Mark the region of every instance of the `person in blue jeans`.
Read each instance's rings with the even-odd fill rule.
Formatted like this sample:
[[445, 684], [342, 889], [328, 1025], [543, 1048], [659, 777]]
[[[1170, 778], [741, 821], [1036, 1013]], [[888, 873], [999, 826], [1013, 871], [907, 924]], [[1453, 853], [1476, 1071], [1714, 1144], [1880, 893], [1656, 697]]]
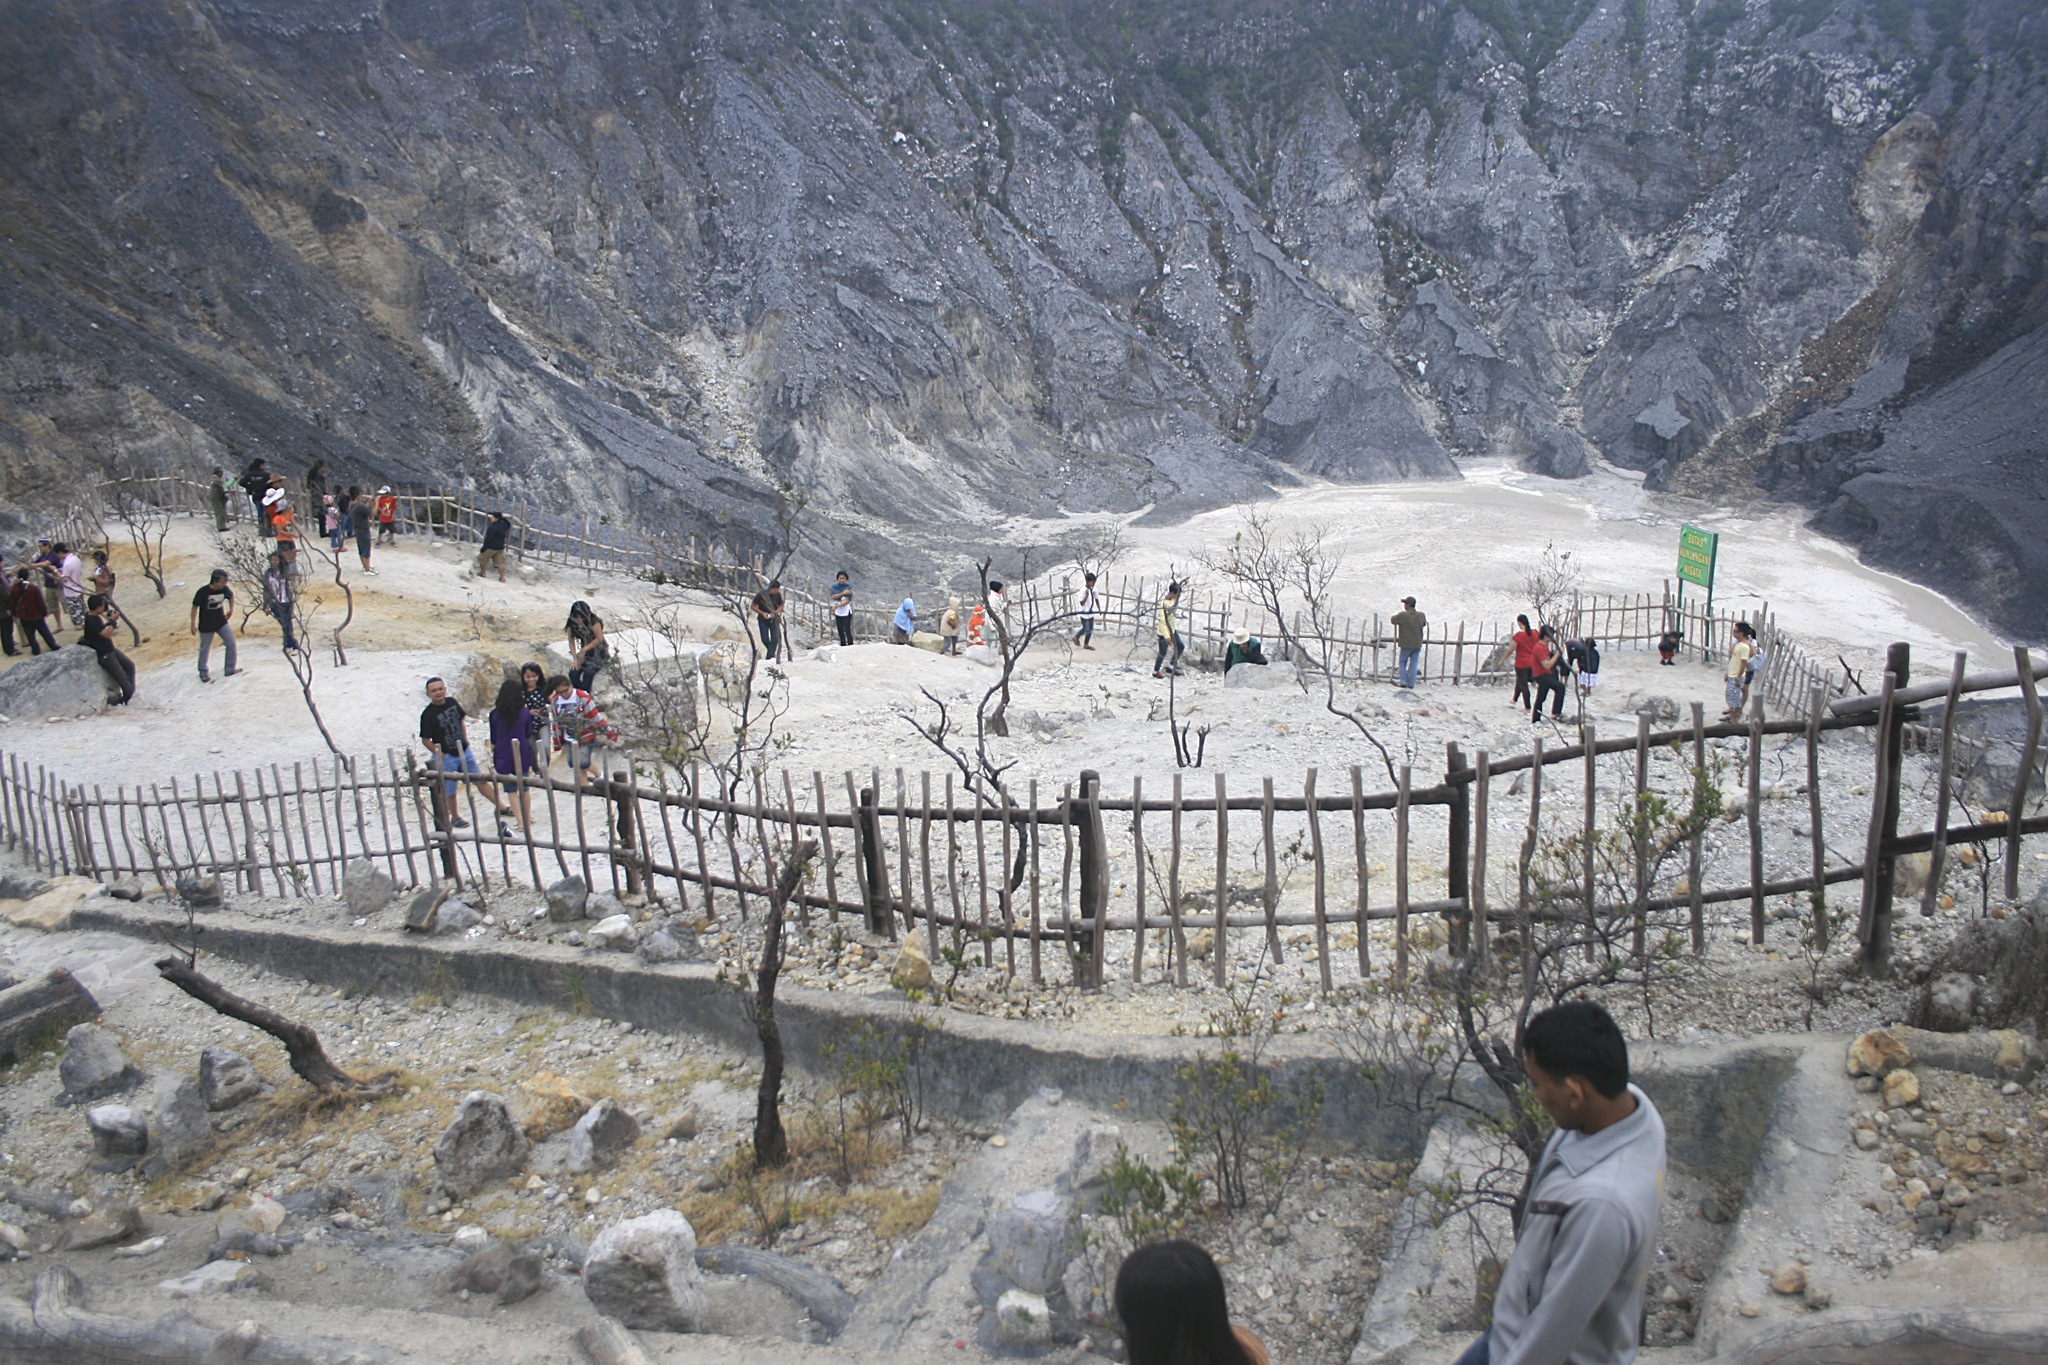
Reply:
[[1416, 684], [1420, 650], [1423, 645], [1427, 622], [1426, 615], [1416, 610], [1416, 600], [1413, 596], [1402, 599], [1404, 610], [1393, 615], [1389, 620], [1397, 632], [1398, 666], [1398, 687], [1413, 689]]
[[1079, 602], [1081, 617], [1080, 628], [1074, 637], [1074, 643], [1081, 648], [1093, 650], [1092, 637], [1100, 604], [1100, 598], [1096, 587], [1097, 575], [1091, 572], [1084, 575], [1084, 589]]
[[1461, 1356], [1456, 1365], [1630, 1365], [1638, 1355], [1647, 1274], [1654, 1261], [1666, 1155], [1662, 1118], [1646, 1094], [1630, 1083], [1626, 1041], [1611, 1017], [1597, 1004], [1575, 1000], [1546, 1010], [1529, 1020], [1520, 1048], [1530, 1093], [1558, 1125], [1539, 1157], [1516, 1228], [1516, 1243], [1495, 1297], [1492, 1325]]
[[288, 653], [298, 649], [299, 645], [295, 637], [293, 617], [294, 613], [288, 563], [281, 552], [273, 551], [269, 557], [267, 571], [263, 578], [266, 610], [280, 623], [284, 639], [283, 649]]
[[191, 633], [199, 638], [198, 672], [202, 682], [210, 682], [209, 660], [212, 643], [218, 638], [224, 649], [224, 676], [234, 676], [236, 672], [236, 642], [230, 622], [234, 604], [234, 595], [226, 570], [214, 569], [207, 585], [194, 593], [188, 624]]

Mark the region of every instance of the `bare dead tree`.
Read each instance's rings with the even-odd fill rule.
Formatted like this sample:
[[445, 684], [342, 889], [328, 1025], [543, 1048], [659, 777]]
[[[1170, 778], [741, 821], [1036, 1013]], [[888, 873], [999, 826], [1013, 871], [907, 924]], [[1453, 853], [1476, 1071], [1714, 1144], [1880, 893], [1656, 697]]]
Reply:
[[[299, 685], [305, 706], [322, 739], [332, 753], [340, 757], [343, 752], [326, 725], [315, 694], [316, 671], [312, 653], [304, 644], [311, 636], [325, 599], [295, 583], [289, 591], [289, 613], [297, 648], [285, 650], [285, 659]], [[240, 591], [249, 594], [248, 601], [260, 603], [267, 601], [265, 579], [271, 568], [271, 554], [261, 541], [233, 533], [214, 533], [215, 550]], [[335, 646], [337, 655], [341, 654], [337, 628]], [[245, 611], [244, 626], [253, 612]]]
[[1538, 624], [1556, 624], [1564, 606], [1575, 597], [1581, 586], [1582, 574], [1578, 565], [1572, 562], [1572, 551], [1558, 552], [1553, 543], [1547, 542], [1536, 563], [1530, 567], [1523, 580], [1524, 593], [1535, 610]]
[[167, 592], [164, 574], [164, 545], [171, 522], [170, 511], [159, 506], [136, 475], [117, 473], [109, 484], [113, 514], [126, 530], [142, 574], [155, 589], [160, 600]]
[[745, 999], [745, 1007], [762, 1046], [762, 1075], [758, 1086], [754, 1135], [755, 1169], [780, 1168], [788, 1163], [788, 1144], [780, 1110], [780, 1094], [786, 1059], [775, 1008], [775, 993], [783, 961], [787, 906], [806, 876], [820, 845], [814, 840], [803, 840], [790, 850], [779, 875], [770, 883], [769, 908], [764, 922], [761, 956], [752, 991]]
[[327, 1056], [315, 1030], [276, 1011], [230, 992], [198, 971], [191, 958], [167, 957], [154, 964], [162, 978], [219, 1013], [257, 1027], [284, 1044], [293, 1071], [322, 1093], [372, 1091], [376, 1088], [347, 1074]]
[[[1239, 530], [1223, 548], [1204, 558], [1209, 567], [1247, 590], [1272, 619], [1289, 654], [1304, 664], [1302, 686], [1308, 688], [1306, 673], [1312, 669], [1322, 675], [1325, 711], [1350, 723], [1379, 754], [1390, 782], [1399, 782], [1390, 752], [1357, 709], [1340, 705], [1337, 694], [1337, 624], [1332, 586], [1342, 566], [1341, 556], [1328, 548], [1329, 529], [1316, 525], [1288, 536], [1262, 509], [1252, 508], [1245, 513]], [[1289, 622], [1298, 618], [1304, 625], [1299, 633]]]

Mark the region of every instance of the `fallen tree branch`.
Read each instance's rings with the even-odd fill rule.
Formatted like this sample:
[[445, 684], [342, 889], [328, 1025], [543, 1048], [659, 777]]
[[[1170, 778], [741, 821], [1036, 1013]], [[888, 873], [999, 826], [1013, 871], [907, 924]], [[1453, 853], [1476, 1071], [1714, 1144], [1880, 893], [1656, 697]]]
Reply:
[[329, 1338], [276, 1334], [249, 1320], [225, 1331], [204, 1325], [183, 1313], [170, 1313], [152, 1323], [88, 1311], [84, 1285], [71, 1270], [59, 1265], [39, 1274], [34, 1283], [31, 1300], [0, 1298], [0, 1359], [25, 1365], [209, 1365], [232, 1360], [251, 1365], [402, 1365], [437, 1365], [431, 1360]]
[[259, 1004], [233, 994], [177, 957], [160, 960], [154, 965], [164, 979], [217, 1012], [264, 1030], [285, 1045], [292, 1070], [323, 1094], [338, 1091], [371, 1091], [371, 1086], [348, 1075], [329, 1059], [313, 1029]]

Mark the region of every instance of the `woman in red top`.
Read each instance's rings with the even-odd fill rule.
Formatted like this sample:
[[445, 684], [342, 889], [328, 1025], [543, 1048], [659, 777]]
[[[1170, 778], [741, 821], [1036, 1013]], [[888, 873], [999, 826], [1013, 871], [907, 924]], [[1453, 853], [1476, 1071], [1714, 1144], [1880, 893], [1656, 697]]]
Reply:
[[1525, 714], [1529, 714], [1532, 682], [1535, 669], [1545, 651], [1537, 633], [1532, 627], [1526, 614], [1516, 617], [1519, 628], [1512, 636], [1514, 650], [1515, 688], [1510, 706], [1520, 704]]

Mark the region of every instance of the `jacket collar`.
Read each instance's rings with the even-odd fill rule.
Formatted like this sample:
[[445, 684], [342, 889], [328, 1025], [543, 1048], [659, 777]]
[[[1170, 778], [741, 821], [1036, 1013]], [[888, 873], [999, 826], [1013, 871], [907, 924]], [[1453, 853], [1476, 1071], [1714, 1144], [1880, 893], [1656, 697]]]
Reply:
[[1635, 1098], [1637, 1107], [1631, 1115], [1588, 1136], [1578, 1136], [1576, 1141], [1560, 1141], [1556, 1150], [1556, 1159], [1575, 1178], [1611, 1155], [1646, 1131], [1650, 1124], [1651, 1105], [1648, 1097], [1631, 1082], [1627, 1090]]

